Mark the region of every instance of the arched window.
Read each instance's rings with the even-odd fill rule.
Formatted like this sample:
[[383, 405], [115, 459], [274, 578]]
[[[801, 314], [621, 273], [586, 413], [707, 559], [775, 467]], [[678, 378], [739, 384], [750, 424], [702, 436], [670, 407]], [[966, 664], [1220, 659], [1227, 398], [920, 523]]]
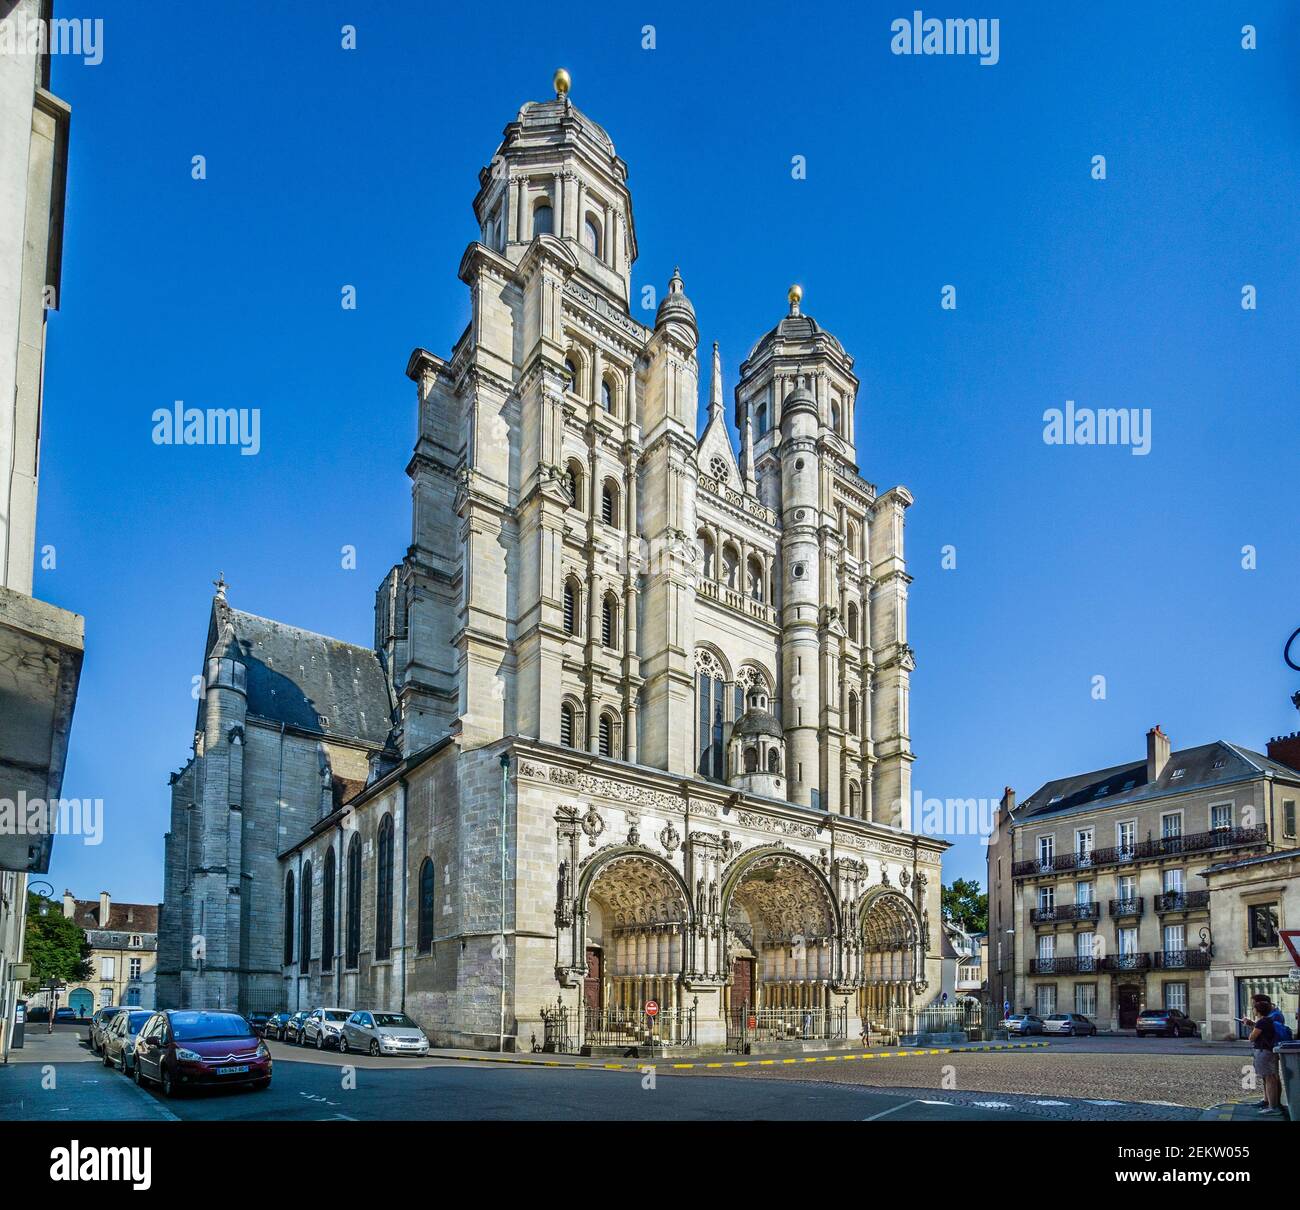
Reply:
[[345, 951], [345, 965], [350, 968], [356, 967], [359, 961], [361, 922], [361, 897], [362, 857], [360, 836], [354, 833], [348, 849], [347, 890], [347, 909]]
[[574, 747], [575, 719], [575, 712], [573, 706], [565, 701], [561, 704], [560, 723], [560, 741], [563, 746]]
[[300, 970], [304, 973], [309, 972], [311, 941], [311, 920], [312, 868], [309, 861], [303, 868], [300, 893], [299, 956]]
[[858, 538], [858, 529], [856, 523], [851, 520], [847, 523], [846, 538], [846, 544], [848, 552], [855, 557], [860, 557]]
[[618, 649], [618, 612], [619, 608], [616, 596], [612, 593], [607, 593], [604, 597], [602, 603], [602, 643], [605, 648]]
[[610, 481], [606, 481], [602, 491], [602, 519], [605, 524], [618, 527], [619, 500], [619, 491], [617, 485]]
[[853, 817], [861, 817], [861, 794], [859, 786], [856, 781], [851, 781], [849, 787], [849, 814]]
[[326, 973], [332, 969], [334, 955], [336, 894], [336, 855], [332, 845], [326, 855], [323, 879], [322, 938], [321, 970]]
[[597, 257], [601, 257], [602, 231], [598, 220], [593, 214], [588, 214], [585, 219], [583, 233], [583, 242], [588, 251]]
[[779, 750], [775, 747], [769, 748], [767, 759], [767, 770], [769, 774], [780, 774], [780, 755]]
[[859, 638], [859, 612], [858, 607], [855, 603], [849, 602], [847, 609], [847, 631], [849, 639], [854, 642], [857, 642]]
[[565, 476], [565, 485], [570, 497], [572, 506], [579, 509], [583, 508], [583, 488], [584, 478], [581, 465], [576, 459], [572, 459], [567, 464]]
[[703, 577], [707, 580], [712, 580], [716, 577], [715, 554], [715, 547], [712, 537], [707, 531], [701, 530], [696, 534], [701, 547], [703, 566]]
[[750, 556], [748, 561], [747, 578], [747, 587], [750, 598], [755, 601], [761, 602], [764, 598], [764, 575], [761, 561], [755, 556]]
[[599, 755], [606, 758], [614, 756], [614, 727], [612, 718], [608, 713], [604, 713], [600, 716], [598, 732]]
[[718, 781], [724, 781], [723, 716], [726, 691], [725, 672], [717, 657], [707, 649], [699, 649], [696, 653], [698, 721], [698, 772], [703, 777]]
[[857, 735], [859, 728], [858, 722], [859, 718], [859, 699], [856, 692], [850, 692], [848, 700], [848, 729], [851, 734]]
[[832, 400], [830, 408], [830, 427], [834, 433], [841, 436], [841, 410], [838, 400]]
[[615, 398], [614, 389], [609, 379], [603, 379], [601, 385], [601, 403], [605, 412], [612, 415], [615, 411]]
[[768, 410], [765, 402], [758, 405], [755, 412], [755, 420], [754, 424], [756, 437], [761, 437], [766, 433], [768, 425]]
[[286, 876], [284, 895], [284, 920], [283, 963], [287, 966], [293, 964], [294, 954], [294, 937], [295, 915], [294, 880], [292, 870]]
[[418, 889], [417, 952], [423, 954], [431, 953], [433, 940], [435, 891], [434, 884], [434, 868], [432, 860], [427, 856], [420, 866]]
[[738, 588], [739, 564], [739, 554], [732, 544], [728, 543], [723, 546], [722, 557], [722, 565], [723, 581], [726, 586], [734, 591]]
[[533, 213], [533, 237], [535, 238], [540, 235], [553, 233], [553, 211], [549, 201], [541, 201], [535, 207]]
[[390, 957], [392, 941], [393, 911], [393, 841], [394, 827], [391, 815], [385, 815], [379, 826], [377, 840], [375, 959], [382, 962]]
[[744, 767], [746, 773], [754, 773], [758, 771], [759, 763], [758, 748], [751, 746], [745, 749], [744, 756]]
[[567, 389], [575, 394], [579, 393], [579, 372], [577, 366], [572, 358], [566, 358], [564, 364], [564, 368], [567, 381]]
[[563, 623], [566, 634], [571, 635], [577, 635], [579, 631], [578, 623], [579, 617], [580, 592], [576, 583], [571, 577], [565, 580], [563, 592]]

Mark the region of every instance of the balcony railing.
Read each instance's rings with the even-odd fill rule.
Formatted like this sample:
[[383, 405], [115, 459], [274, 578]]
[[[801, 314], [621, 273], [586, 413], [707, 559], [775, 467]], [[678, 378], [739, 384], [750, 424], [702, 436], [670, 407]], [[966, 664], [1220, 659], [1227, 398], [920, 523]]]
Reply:
[[1214, 829], [1210, 831], [1146, 840], [1125, 848], [1096, 849], [1089, 852], [1060, 854], [1046, 861], [1038, 859], [1013, 863], [1012, 874], [1016, 877], [1065, 872], [1102, 866], [1245, 846], [1264, 844], [1268, 837], [1265, 827], [1246, 828], [1238, 827]]
[[1061, 904], [1053, 907], [1031, 909], [1031, 923], [1038, 924], [1077, 921], [1097, 921], [1100, 916], [1100, 904], [1096, 902], [1084, 904]]
[[1110, 899], [1109, 904], [1109, 914], [1113, 917], [1141, 917], [1144, 913], [1144, 897], [1131, 897], [1120, 899]]
[[1059, 974], [1057, 975], [1094, 973], [1102, 968], [1102, 960], [1091, 956], [1063, 956], [1059, 957], [1030, 959], [1030, 974], [1037, 975]]
[[1208, 909], [1209, 902], [1209, 890], [1186, 892], [1168, 892], [1155, 897], [1154, 905], [1157, 913], [1182, 912]]
[[1154, 954], [1155, 966], [1162, 969], [1208, 969], [1212, 963], [1208, 950], [1193, 949], [1195, 950], [1168, 950], [1158, 951]]
[[1101, 960], [1102, 970], [1123, 971], [1146, 970], [1152, 967], [1151, 955], [1144, 952], [1110, 954]]

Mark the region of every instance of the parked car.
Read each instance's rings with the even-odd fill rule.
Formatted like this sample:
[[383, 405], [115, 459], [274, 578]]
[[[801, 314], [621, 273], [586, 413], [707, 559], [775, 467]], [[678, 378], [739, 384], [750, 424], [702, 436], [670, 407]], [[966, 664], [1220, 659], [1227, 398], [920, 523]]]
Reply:
[[303, 1044], [302, 1029], [309, 1014], [307, 1011], [299, 1011], [292, 1014], [282, 1027], [282, 1038], [286, 1043]]
[[404, 1013], [362, 1010], [353, 1013], [346, 1021], [338, 1045], [341, 1052], [346, 1053], [350, 1050], [361, 1051], [374, 1056], [382, 1054], [409, 1054], [428, 1055], [430, 1043], [420, 1026]]
[[139, 1033], [134, 1050], [133, 1075], [137, 1083], [156, 1082], [168, 1097], [194, 1086], [249, 1085], [259, 1090], [269, 1087], [273, 1065], [267, 1045], [253, 1034], [245, 1018], [233, 1012], [189, 1010], [167, 1010], [153, 1013]]
[[1087, 1016], [1075, 1013], [1058, 1013], [1050, 1015], [1043, 1020], [1043, 1033], [1048, 1034], [1063, 1034], [1069, 1036], [1096, 1036], [1098, 1032], [1097, 1027]]
[[343, 1027], [352, 1014], [351, 1010], [334, 1007], [319, 1007], [309, 1013], [301, 1029], [301, 1045], [315, 1045], [317, 1049], [322, 1050], [330, 1046], [337, 1046], [342, 1036]]
[[289, 1012], [279, 1012], [269, 1016], [263, 1027], [262, 1038], [282, 1039], [284, 1035], [284, 1029], [291, 1016]]
[[1147, 1009], [1140, 1012], [1136, 1022], [1136, 1033], [1139, 1038], [1151, 1035], [1174, 1037], [1186, 1036], [1193, 1037], [1199, 1036], [1199, 1029], [1195, 1022], [1180, 1010], [1174, 1009]]
[[109, 1006], [98, 1009], [90, 1018], [89, 1039], [90, 1050], [95, 1053], [101, 1053], [105, 1032], [112, 1022], [124, 1010], [119, 1006]]
[[1003, 1025], [1009, 1034], [1027, 1035], [1044, 1033], [1044, 1023], [1041, 1018], [1033, 1014], [1015, 1014], [1004, 1018]]
[[248, 1022], [256, 1036], [261, 1037], [265, 1037], [265, 1027], [272, 1014], [265, 1012], [259, 1011], [245, 1014], [245, 1018]]
[[79, 1018], [75, 1010], [68, 1006], [64, 1006], [55, 1009], [55, 1023], [77, 1023]]
[[153, 1010], [137, 1009], [127, 1009], [117, 1014], [104, 1032], [101, 1050], [104, 1066], [116, 1066], [125, 1074], [131, 1074], [134, 1062], [134, 1046], [141, 1030], [154, 1015]]

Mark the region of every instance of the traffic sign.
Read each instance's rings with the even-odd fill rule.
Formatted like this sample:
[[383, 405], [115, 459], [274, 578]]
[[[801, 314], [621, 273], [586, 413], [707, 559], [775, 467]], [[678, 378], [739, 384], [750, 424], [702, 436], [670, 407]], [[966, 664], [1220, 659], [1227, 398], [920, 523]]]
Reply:
[[747, 1028], [752, 1029], [757, 1029], [757, 1019], [754, 1015], [747, 1018]]
[[1293, 967], [1288, 973], [1288, 981], [1293, 984], [1300, 984], [1300, 967]]
[[645, 1005], [645, 1014], [652, 1018], [658, 1014], [659, 1010], [659, 1005], [657, 1001], [653, 1000], [648, 1000]]
[[1280, 936], [1290, 954], [1292, 961], [1296, 966], [1300, 968], [1300, 929], [1280, 930]]

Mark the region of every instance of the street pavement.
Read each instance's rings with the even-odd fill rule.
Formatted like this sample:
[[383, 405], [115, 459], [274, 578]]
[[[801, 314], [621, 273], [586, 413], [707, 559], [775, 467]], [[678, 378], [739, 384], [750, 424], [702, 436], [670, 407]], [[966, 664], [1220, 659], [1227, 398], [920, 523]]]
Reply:
[[624, 1059], [618, 1069], [541, 1056], [486, 1056], [471, 1052], [438, 1052], [426, 1059], [368, 1058], [269, 1043], [276, 1061], [272, 1086], [263, 1092], [228, 1089], [167, 1099], [103, 1066], [86, 1046], [83, 1031], [60, 1026], [53, 1034], [28, 1034], [28, 1045], [0, 1075], [0, 1120], [639, 1120], [735, 1121], [774, 1120], [908, 1121], [1055, 1120], [1189, 1121], [1208, 1116], [1227, 1121], [1222, 1104], [1243, 1099], [1241, 1068], [1250, 1061], [1245, 1050], [1202, 1043], [1194, 1050], [1123, 1038], [1062, 1041], [1035, 1050], [930, 1052], [860, 1051], [763, 1065], [761, 1057], [717, 1057], [726, 1066], [675, 1069], [662, 1061], [652, 1069]]

